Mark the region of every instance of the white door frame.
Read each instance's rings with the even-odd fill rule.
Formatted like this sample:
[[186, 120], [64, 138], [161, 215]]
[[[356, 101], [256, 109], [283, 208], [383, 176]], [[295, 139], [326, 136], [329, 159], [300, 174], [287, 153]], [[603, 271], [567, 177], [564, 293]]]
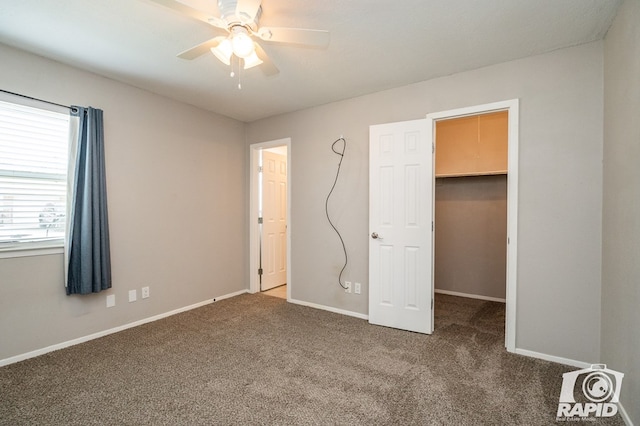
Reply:
[[287, 245], [286, 261], [287, 267], [287, 300], [291, 301], [291, 289], [292, 285], [291, 278], [291, 216], [290, 212], [291, 208], [291, 138], [282, 139], [258, 143], [250, 145], [250, 166], [249, 170], [250, 190], [250, 197], [249, 204], [250, 208], [249, 221], [249, 229], [250, 233], [249, 240], [249, 293], [256, 293], [260, 291], [260, 284], [258, 275], [259, 261], [259, 249], [260, 239], [258, 223], [258, 175], [259, 155], [261, 150], [282, 146], [286, 146], [287, 150], [287, 213], [287, 235], [286, 233]]
[[[517, 244], [518, 194], [518, 168], [519, 102], [518, 98], [510, 100], [427, 114], [427, 118], [431, 131], [428, 136], [431, 143], [435, 144], [435, 125], [438, 120], [455, 118], [459, 117], [508, 110], [508, 164], [507, 197], [507, 250], [506, 295], [505, 344], [508, 352], [515, 352], [516, 346], [517, 266]], [[434, 168], [434, 182], [435, 180], [435, 166]]]

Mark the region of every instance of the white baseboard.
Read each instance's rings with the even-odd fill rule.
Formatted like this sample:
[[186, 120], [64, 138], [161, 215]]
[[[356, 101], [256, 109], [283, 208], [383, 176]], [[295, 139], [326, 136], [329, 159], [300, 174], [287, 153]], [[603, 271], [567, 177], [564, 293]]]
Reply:
[[242, 290], [231, 293], [217, 297], [213, 298], [212, 301], [213, 302], [221, 301], [222, 300], [240, 295], [242, 294], [249, 293], [249, 291], [245, 289], [243, 290]]
[[442, 294], [455, 296], [462, 297], [478, 299], [482, 300], [506, 303], [506, 299], [497, 298], [486, 296], [472, 294], [450, 291], [446, 290], [434, 289], [434, 292]]
[[634, 426], [634, 425], [631, 419], [626, 411], [623, 406], [622, 403], [618, 402], [618, 411], [620, 414], [626, 425], [627, 426]]
[[331, 312], [349, 316], [354, 317], [365, 320], [368, 320], [368, 315], [363, 314], [351, 311], [343, 310], [328, 306], [298, 300], [294, 299], [289, 299], [288, 302], [317, 309], [323, 310]]
[[4, 359], [0, 360], [0, 367], [18, 362], [54, 351], [62, 349], [92, 340], [138, 326], [201, 307], [212, 303], [218, 301], [246, 293], [247, 289], [232, 293], [173, 310], [165, 313], [160, 314], [140, 320], [120, 326], [67, 341]]
[[537, 352], [523, 349], [516, 348], [514, 353], [521, 355], [535, 358], [553, 362], [573, 366], [579, 368], [589, 368], [592, 364], [580, 361], [570, 359], [547, 354]]

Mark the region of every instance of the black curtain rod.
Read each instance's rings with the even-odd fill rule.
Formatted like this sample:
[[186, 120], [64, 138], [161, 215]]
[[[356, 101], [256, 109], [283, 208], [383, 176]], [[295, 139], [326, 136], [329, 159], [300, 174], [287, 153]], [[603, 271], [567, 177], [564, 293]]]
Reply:
[[9, 94], [28, 99], [46, 103], [49, 104], [69, 109], [69, 110], [74, 111], [74, 110], [75, 109], [70, 106], [64, 105], [57, 103], [44, 100], [29, 96], [13, 92], [8, 91], [3, 89], [0, 89], [0, 91]]

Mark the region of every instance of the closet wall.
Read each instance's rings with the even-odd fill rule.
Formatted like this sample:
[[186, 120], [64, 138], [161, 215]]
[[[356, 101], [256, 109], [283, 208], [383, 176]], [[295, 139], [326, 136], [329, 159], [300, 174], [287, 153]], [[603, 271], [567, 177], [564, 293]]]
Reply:
[[440, 121], [436, 123], [436, 139], [435, 234], [435, 291], [453, 292], [466, 295], [505, 299], [506, 288], [507, 180], [508, 112], [500, 112]]

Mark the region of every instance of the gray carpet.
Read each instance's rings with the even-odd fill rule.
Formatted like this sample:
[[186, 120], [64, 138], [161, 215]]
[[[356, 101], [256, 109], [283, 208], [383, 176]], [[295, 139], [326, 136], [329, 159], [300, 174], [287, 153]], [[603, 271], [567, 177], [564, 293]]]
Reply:
[[[504, 304], [436, 295], [436, 332], [429, 336], [369, 325], [366, 321], [288, 303], [282, 299], [258, 294], [237, 297], [26, 361], [0, 368], [0, 425], [150, 425], [309, 424], [496, 425], [503, 424], [534, 425], [554, 424], [562, 373], [575, 368], [507, 353], [504, 348]], [[624, 424], [619, 417], [598, 424]]]

